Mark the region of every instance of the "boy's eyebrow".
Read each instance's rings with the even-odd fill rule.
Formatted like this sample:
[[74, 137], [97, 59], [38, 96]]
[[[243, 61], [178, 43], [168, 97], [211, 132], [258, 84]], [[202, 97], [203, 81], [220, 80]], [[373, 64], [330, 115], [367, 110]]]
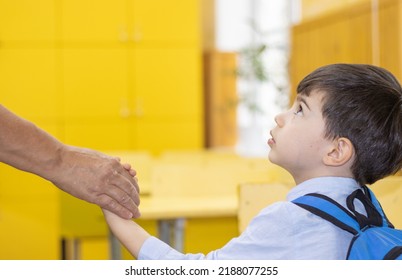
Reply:
[[297, 95], [297, 101], [301, 103], [304, 103], [307, 108], [311, 111], [311, 110], [306, 100], [303, 96], [299, 95]]

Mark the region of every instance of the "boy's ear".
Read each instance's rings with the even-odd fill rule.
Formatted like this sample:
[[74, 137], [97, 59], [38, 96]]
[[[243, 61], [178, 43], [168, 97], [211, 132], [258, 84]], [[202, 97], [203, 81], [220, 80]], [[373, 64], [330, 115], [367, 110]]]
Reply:
[[340, 166], [345, 164], [351, 160], [354, 154], [354, 147], [352, 143], [348, 138], [341, 137], [334, 140], [328, 153], [324, 156], [323, 160], [324, 164], [331, 166]]

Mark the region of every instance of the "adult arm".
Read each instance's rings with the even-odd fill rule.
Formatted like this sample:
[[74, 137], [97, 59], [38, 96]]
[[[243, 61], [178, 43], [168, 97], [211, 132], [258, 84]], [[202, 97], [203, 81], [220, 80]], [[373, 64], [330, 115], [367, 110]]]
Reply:
[[65, 145], [32, 123], [19, 117], [0, 105], [0, 161], [24, 171], [30, 172], [49, 180], [60, 189], [74, 196], [107, 209], [126, 219], [141, 216], [138, 209], [139, 199], [139, 190], [138, 185], [134, 177], [135, 173], [129, 166], [123, 166], [118, 159], [93, 150]]

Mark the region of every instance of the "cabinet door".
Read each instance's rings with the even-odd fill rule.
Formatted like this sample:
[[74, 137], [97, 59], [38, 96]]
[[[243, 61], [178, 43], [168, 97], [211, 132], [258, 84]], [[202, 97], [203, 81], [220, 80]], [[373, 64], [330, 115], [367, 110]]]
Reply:
[[129, 137], [130, 131], [129, 121], [118, 118], [98, 118], [93, 120], [85, 118], [79, 118], [77, 119], [71, 119], [66, 121], [65, 128], [65, 142], [72, 145], [86, 147], [97, 150], [123, 150], [135, 148], [130, 141]]
[[55, 196], [22, 196], [8, 197], [0, 196], [0, 203], [0, 238], [0, 259], [33, 260], [51, 260], [60, 258], [59, 222], [58, 213], [58, 201]]
[[135, 49], [133, 59], [134, 69], [131, 79], [134, 81], [134, 112], [137, 117], [160, 117], [173, 116], [185, 118], [189, 116], [199, 116], [202, 111], [201, 65], [201, 55], [198, 49]]
[[78, 118], [120, 117], [126, 113], [128, 99], [127, 62], [127, 54], [126, 49], [122, 48], [99, 49], [73, 48], [63, 50], [63, 55], [62, 62], [64, 105], [65, 114], [67, 119]]
[[83, 48], [63, 49], [63, 85], [65, 121], [65, 141], [69, 144], [88, 147], [96, 149], [124, 149], [128, 148], [128, 124], [126, 120], [130, 114], [128, 102], [127, 57], [127, 50], [123, 48], [87, 49]]
[[14, 1], [6, 0], [0, 0], [0, 42], [41, 41], [53, 41], [55, 38], [55, 0], [35, 0], [37, 1], [25, 0]]
[[127, 39], [127, 13], [126, 0], [116, 0], [112, 1], [106, 0], [63, 0], [61, 6], [62, 13], [61, 26], [61, 39], [65, 42], [73, 42], [106, 43], [124, 41]]
[[199, 44], [200, 22], [199, 11], [200, 4], [198, 0], [149, 0], [145, 1], [141, 0], [128, 0], [130, 4], [130, 8], [133, 12], [130, 26], [134, 29], [129, 31], [137, 43], [170, 43], [175, 45], [185, 43]]
[[159, 118], [155, 119], [149, 118], [143, 118], [137, 121], [137, 129], [135, 130], [136, 134], [132, 134], [135, 139], [132, 141], [136, 143], [136, 147], [141, 150], [148, 150], [154, 153], [158, 154], [166, 150], [170, 150], [185, 149], [190, 150], [195, 149], [199, 149], [203, 147], [203, 133], [202, 118], [198, 117], [188, 117], [184, 118]]
[[23, 117], [36, 121], [46, 119], [56, 119], [61, 117], [60, 98], [57, 94], [56, 85], [56, 58], [55, 51], [51, 49], [18, 49], [0, 48], [0, 102], [11, 110]]

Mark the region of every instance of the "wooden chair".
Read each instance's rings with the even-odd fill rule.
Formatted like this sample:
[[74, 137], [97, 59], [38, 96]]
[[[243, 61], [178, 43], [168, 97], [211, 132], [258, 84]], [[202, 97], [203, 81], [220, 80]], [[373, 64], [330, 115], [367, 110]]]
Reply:
[[239, 207], [238, 208], [238, 218], [239, 232], [243, 232], [249, 223], [261, 210], [269, 205], [279, 201], [285, 200], [287, 194], [291, 188], [291, 184], [277, 183], [267, 183], [263, 184], [240, 184], [238, 188]]

